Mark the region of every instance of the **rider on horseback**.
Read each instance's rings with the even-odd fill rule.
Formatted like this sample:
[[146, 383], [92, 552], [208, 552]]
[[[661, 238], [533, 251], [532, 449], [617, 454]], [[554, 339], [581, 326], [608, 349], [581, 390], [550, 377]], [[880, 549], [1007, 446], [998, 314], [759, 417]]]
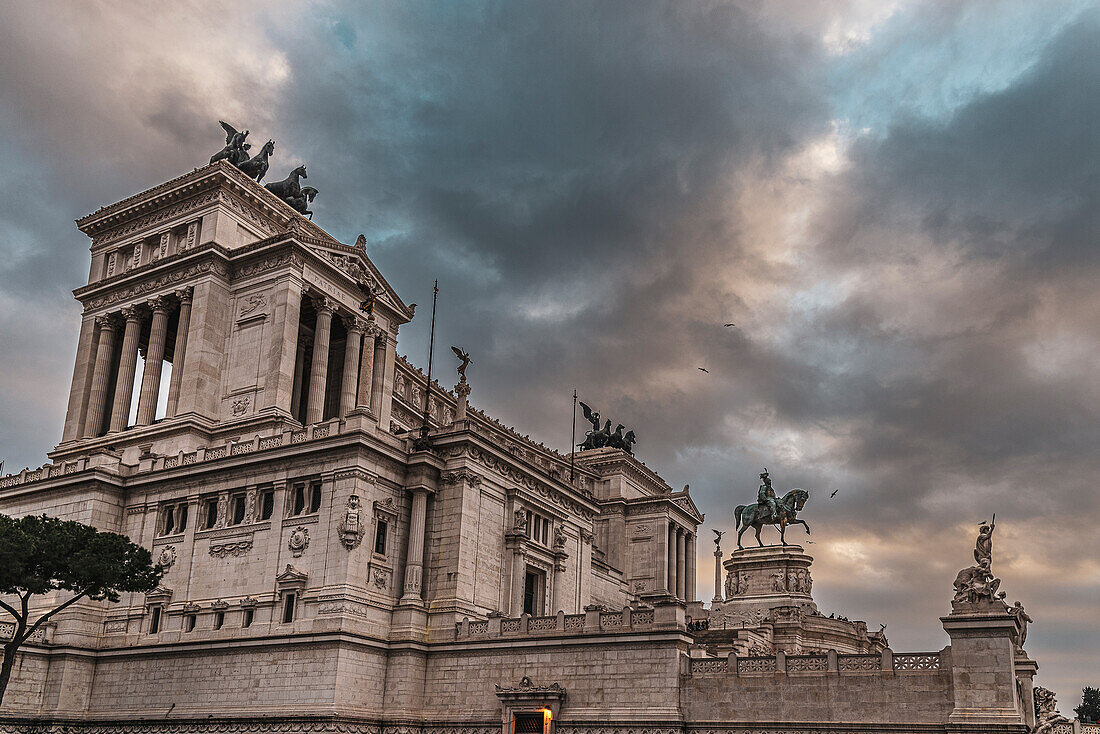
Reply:
[[779, 514], [776, 495], [772, 486], [770, 477], [767, 468], [759, 475], [763, 482], [758, 489], [758, 500], [759, 504], [767, 507], [770, 513], [771, 521], [773, 524], [779, 522]]

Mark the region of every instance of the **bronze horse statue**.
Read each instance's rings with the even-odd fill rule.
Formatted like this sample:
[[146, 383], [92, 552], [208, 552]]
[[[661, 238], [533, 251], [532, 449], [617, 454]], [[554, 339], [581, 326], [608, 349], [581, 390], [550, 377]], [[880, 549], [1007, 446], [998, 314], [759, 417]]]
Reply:
[[243, 154], [246, 158], [236, 164], [241, 171], [258, 182], [261, 182], [269, 167], [268, 157], [273, 154], [275, 144], [273, 140], [268, 140], [263, 146], [258, 154], [254, 157], [249, 158], [247, 153]]
[[287, 203], [292, 199], [300, 196], [303, 191], [298, 178], [308, 178], [306, 171], [306, 166], [302, 165], [292, 170], [286, 179], [277, 182], [273, 182], [265, 185], [265, 188]]
[[797, 513], [803, 509], [809, 495], [806, 490], [797, 488], [789, 491], [777, 503], [778, 521], [773, 523], [767, 506], [759, 503], [751, 505], [740, 505], [735, 508], [735, 529], [739, 529], [737, 538], [739, 549], [743, 548], [741, 538], [744, 532], [751, 526], [755, 529], [756, 538], [760, 546], [764, 545], [760, 537], [762, 527], [769, 524], [778, 526], [781, 536], [781, 542], [785, 547], [785, 527], [794, 524], [802, 524], [809, 536], [810, 530], [806, 521], [797, 518]]
[[293, 196], [286, 200], [288, 204], [301, 214], [306, 215], [312, 221], [313, 212], [308, 209], [308, 204], [311, 203], [319, 192], [316, 188], [309, 186], [300, 188], [300, 192], [297, 196]]

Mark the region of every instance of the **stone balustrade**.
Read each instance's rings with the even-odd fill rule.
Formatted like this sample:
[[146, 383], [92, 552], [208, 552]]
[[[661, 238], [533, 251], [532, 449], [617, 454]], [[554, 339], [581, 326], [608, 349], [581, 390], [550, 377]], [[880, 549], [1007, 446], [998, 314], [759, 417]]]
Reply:
[[726, 657], [688, 657], [687, 672], [690, 676], [704, 675], [730, 675], [744, 676], [781, 674], [792, 675], [822, 675], [827, 674], [858, 675], [863, 674], [936, 672], [947, 666], [941, 652], [894, 653], [887, 648], [880, 654], [839, 654], [834, 651], [804, 655], [787, 654], [780, 652], [773, 656], [739, 657], [732, 653]]
[[[340, 433], [341, 422], [338, 417], [296, 430], [287, 429], [281, 433], [228, 442], [224, 444], [199, 447], [191, 451], [181, 451], [176, 455], [158, 456], [148, 460], [148, 465], [141, 465], [139, 471], [168, 469], [278, 448], [290, 444], [322, 439]], [[101, 461], [93, 461], [89, 456], [55, 464], [48, 464], [36, 469], [26, 469], [18, 473], [0, 477], [0, 490], [85, 471], [106, 464]]]
[[455, 625], [456, 639], [485, 639], [570, 634], [601, 634], [664, 630], [687, 630], [682, 617], [677, 618], [675, 611], [663, 616], [658, 609], [649, 608], [635, 609], [627, 607], [620, 611], [608, 612], [597, 607], [587, 610], [582, 614], [567, 614], [563, 612], [550, 616], [533, 616], [525, 614], [517, 618], [491, 617], [487, 620], [471, 620], [467, 618]]

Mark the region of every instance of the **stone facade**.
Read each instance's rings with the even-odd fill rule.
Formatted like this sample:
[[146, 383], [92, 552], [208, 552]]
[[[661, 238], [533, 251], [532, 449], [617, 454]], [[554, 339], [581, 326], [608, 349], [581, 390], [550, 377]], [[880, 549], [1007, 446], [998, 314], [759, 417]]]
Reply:
[[[63, 437], [43, 467], [0, 478], [0, 513], [44, 512], [128, 535], [168, 569], [159, 589], [112, 603], [83, 601], [61, 615], [21, 652], [0, 716], [2, 731], [143, 732], [261, 732], [288, 731], [509, 734], [517, 721], [568, 734], [640, 731], [1024, 731], [1033, 664], [1018, 646], [1020, 620], [1001, 610], [944, 617], [952, 646], [932, 653], [895, 654], [861, 623], [821, 617], [811, 596], [810, 557], [797, 547], [741, 551], [725, 562], [733, 587], [707, 611], [696, 599], [696, 534], [703, 517], [686, 490], [676, 491], [635, 457], [614, 449], [587, 450], [570, 459], [468, 406], [469, 385], [443, 388], [395, 353], [397, 334], [413, 315], [359, 247], [343, 245], [225, 162], [219, 161], [78, 220], [91, 242], [90, 282], [74, 291], [84, 309]], [[430, 446], [413, 445], [427, 404]], [[369, 291], [380, 293], [372, 311], [361, 308]]]

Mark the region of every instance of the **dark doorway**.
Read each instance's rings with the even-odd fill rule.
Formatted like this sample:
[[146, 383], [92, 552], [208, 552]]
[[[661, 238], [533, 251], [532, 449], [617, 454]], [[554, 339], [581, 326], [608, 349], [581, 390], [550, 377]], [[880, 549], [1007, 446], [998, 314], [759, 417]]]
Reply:
[[543, 730], [543, 713], [515, 713], [513, 730], [514, 734], [542, 734]]
[[526, 572], [525, 579], [523, 607], [524, 613], [534, 616], [538, 616], [542, 614], [545, 583], [545, 574], [540, 571], [528, 568]]

